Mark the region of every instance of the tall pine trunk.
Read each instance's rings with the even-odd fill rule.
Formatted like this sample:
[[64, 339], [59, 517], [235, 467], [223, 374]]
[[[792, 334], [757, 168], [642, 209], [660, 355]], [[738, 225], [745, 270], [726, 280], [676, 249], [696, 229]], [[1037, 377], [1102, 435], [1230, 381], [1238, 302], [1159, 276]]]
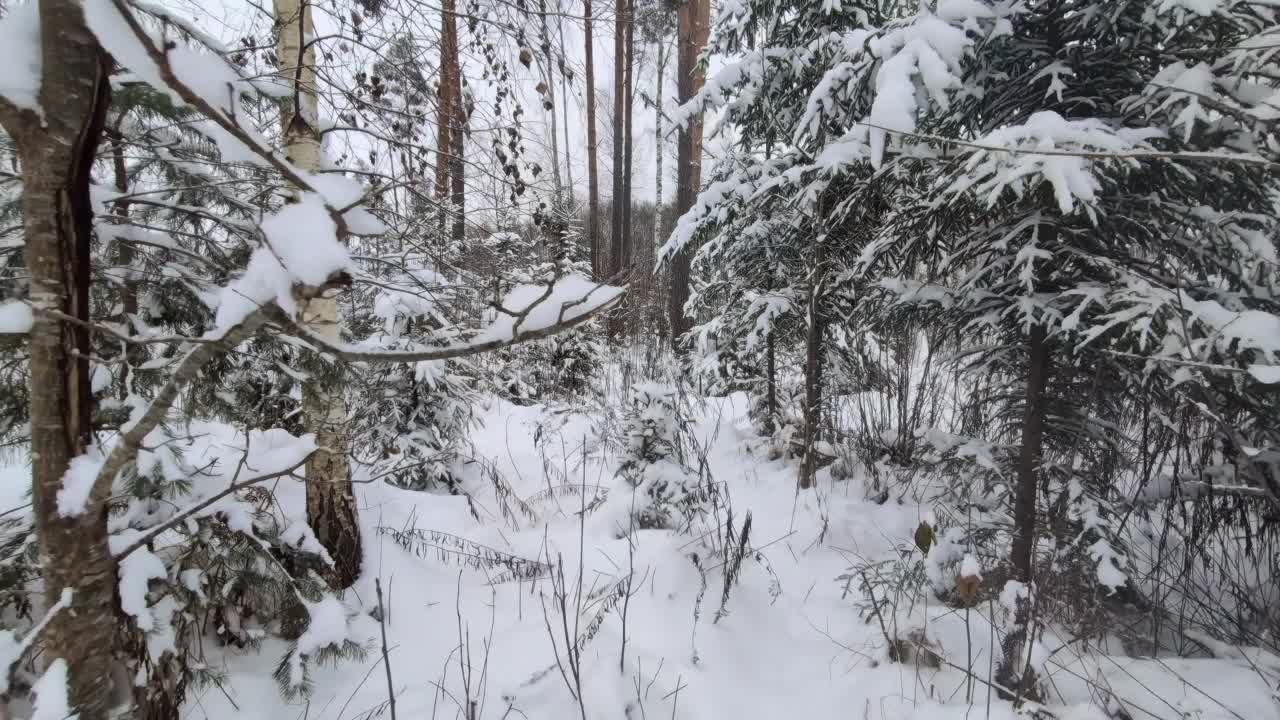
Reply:
[[[709, 25], [709, 0], [687, 0], [678, 10], [677, 86], [678, 99], [681, 104], [688, 102], [701, 88], [705, 80], [704, 73], [697, 65], [697, 60], [707, 40]], [[678, 135], [676, 214], [681, 216], [693, 207], [701, 181], [702, 118], [700, 113], [690, 119]], [[691, 328], [691, 322], [683, 310], [689, 295], [691, 261], [694, 248], [687, 246], [672, 255], [670, 262], [671, 271], [668, 301], [669, 325], [673, 347], [678, 346], [680, 337]]]
[[628, 0], [618, 0], [615, 12], [614, 45], [614, 75], [613, 92], [614, 96], [613, 139], [612, 157], [613, 161], [611, 223], [609, 258], [607, 275], [613, 277], [621, 271], [623, 260], [623, 204], [625, 163], [624, 158], [625, 105], [626, 101], [625, 74], [626, 39], [625, 24]]
[[43, 660], [67, 662], [69, 701], [82, 720], [105, 719], [112, 704], [117, 573], [108, 543], [106, 502], [93, 498], [79, 515], [63, 517], [56, 499], [71, 460], [84, 452], [91, 441], [91, 404], [88, 333], [83, 327], [55, 319], [49, 310], [89, 322], [89, 259], [93, 214], [90, 198], [90, 170], [101, 137], [109, 100], [109, 62], [86, 25], [81, 3], [74, 0], [42, 0], [38, 9], [41, 42], [40, 117], [0, 100], [0, 120], [18, 148], [23, 184], [24, 259], [30, 274], [30, 299], [35, 312], [30, 334], [29, 379], [33, 506], [43, 584], [49, 604], [57, 603], [64, 589], [73, 590], [72, 607], [56, 614], [43, 635]]
[[622, 210], [623, 256], [620, 266], [629, 270], [635, 259], [634, 239], [632, 229], [633, 196], [632, 191], [633, 151], [634, 146], [633, 127], [633, 114], [635, 85], [634, 0], [627, 0], [625, 45], [626, 49], [625, 78], [625, 96], [624, 117]]
[[[335, 562], [330, 582], [339, 588], [351, 585], [359, 574], [362, 558], [362, 544], [348, 458], [348, 415], [340, 364], [313, 374], [302, 386], [303, 419], [307, 430], [315, 434], [319, 449], [306, 463], [306, 500], [308, 523], [319, 541]], [[284, 148], [286, 157], [304, 171], [319, 172], [321, 168], [321, 146], [319, 134], [313, 47], [302, 43], [303, 38], [315, 36], [308, 0], [275, 0], [275, 8], [279, 32], [277, 51], [283, 77], [294, 86], [295, 105], [284, 117]], [[339, 343], [341, 326], [336, 295], [329, 291], [300, 305], [300, 322], [330, 342]]]
[[602, 245], [599, 229], [599, 199], [597, 153], [596, 103], [595, 90], [592, 8], [592, 0], [584, 0], [585, 66], [585, 91], [587, 111], [588, 213], [588, 228], [593, 276], [599, 281], [605, 274]]
[[[439, 218], [438, 229], [442, 240], [450, 231], [450, 219], [457, 220], [453, 211], [452, 187], [455, 174], [454, 165], [458, 144], [454, 136], [456, 128], [455, 118], [456, 114], [455, 104], [459, 103], [460, 93], [458, 71], [458, 47], [456, 27], [456, 0], [442, 0], [441, 18], [442, 26], [440, 46], [437, 129], [435, 179], [435, 196], [439, 206]], [[293, 3], [298, 0], [286, 0]]]
[[[450, 137], [452, 142], [452, 149], [449, 159], [449, 171], [451, 184], [452, 228], [451, 236], [456, 248], [461, 248], [465, 240], [466, 232], [466, 219], [465, 146], [468, 117], [462, 94], [461, 64], [456, 55], [451, 65], [453, 76], [452, 88], [453, 98], [451, 105], [452, 112]], [[454, 47], [457, 48], [456, 23], [449, 23], [455, 28], [454, 37]]]
[[563, 17], [557, 19], [557, 26], [560, 53], [557, 62], [557, 68], [560, 80], [561, 91], [562, 127], [564, 138], [564, 154], [567, 194], [567, 200], [571, 201], [574, 195], [574, 182], [573, 177], [569, 119], [569, 92], [567, 74], [564, 63], [567, 56], [564, 38], [564, 30]]
[[660, 288], [654, 273], [656, 249], [662, 244], [663, 226], [664, 158], [663, 125], [663, 104], [666, 67], [669, 57], [666, 52], [666, 39], [660, 35], [657, 39], [656, 55], [654, 104], [655, 112], [655, 192], [653, 230], [651, 237], [642, 240], [645, 244], [639, 282], [642, 286], [638, 301], [644, 304], [639, 315], [652, 331], [658, 331], [662, 324], [662, 310], [658, 302]]
[[564, 186], [560, 166], [558, 121], [554, 88], [555, 84], [554, 66], [546, 17], [546, 0], [539, 0], [540, 41], [541, 59], [538, 64], [542, 71], [543, 80], [540, 86], [543, 90], [543, 102], [544, 115], [548, 116], [550, 121], [551, 162], [556, 201], [557, 206], [563, 202]]

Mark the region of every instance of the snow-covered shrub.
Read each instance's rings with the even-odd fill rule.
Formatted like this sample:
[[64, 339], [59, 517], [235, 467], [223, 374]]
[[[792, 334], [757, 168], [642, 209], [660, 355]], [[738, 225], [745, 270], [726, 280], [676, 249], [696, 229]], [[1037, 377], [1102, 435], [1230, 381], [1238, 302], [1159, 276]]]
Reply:
[[[282, 430], [250, 432], [242, 455], [225, 455], [225, 448], [196, 437], [212, 435], [231, 441], [235, 434], [223, 425], [198, 426], [189, 438], [161, 429], [148, 438], [148, 445], [123, 475], [123, 497], [112, 505], [109, 523], [111, 548], [119, 559], [120, 644], [135, 682], [134, 693], [140, 718], [174, 718], [189, 692], [223, 680], [211, 654], [218, 645], [257, 649], [268, 638], [289, 641], [292, 646], [280, 662], [291, 670], [277, 675], [286, 695], [306, 693], [308, 664], [361, 656], [363, 647], [349, 638], [346, 614], [339, 615], [339, 627], [324, 630], [329, 641], [304, 644], [303, 639], [318, 632], [316, 621], [332, 626], [335, 618], [316, 618], [315, 607], [339, 602], [328, 587], [329, 557], [302, 519], [286, 516], [268, 484], [250, 484], [224, 497], [214, 499], [227, 484], [288, 471], [315, 449], [311, 436], [295, 437]], [[213, 502], [200, 512], [187, 511], [207, 498]], [[0, 573], [7, 567], [22, 568], [0, 560]]]
[[[417, 490], [452, 489], [457, 480], [459, 463], [469, 450], [467, 434], [473, 422], [474, 370], [463, 361], [431, 361], [397, 365], [356, 367], [351, 374], [355, 391], [351, 393], [355, 447], [359, 458], [371, 466], [373, 474], [396, 486]], [[366, 319], [365, 326], [371, 330], [367, 340], [383, 349], [410, 349], [428, 341], [450, 321], [438, 306], [443, 297], [452, 297], [449, 280], [431, 268], [426, 258], [412, 257], [386, 279], [373, 299], [373, 317]]]
[[687, 421], [678, 392], [672, 386], [655, 383], [639, 383], [632, 387], [629, 408], [621, 426], [626, 443], [618, 473], [635, 489], [632, 513], [639, 528], [684, 529], [698, 515], [712, 490], [701, 482], [701, 478], [685, 464]]
[[471, 378], [458, 372], [466, 367], [463, 363], [433, 361], [380, 369], [361, 376], [364, 402], [355, 416], [357, 448], [365, 452], [373, 474], [396, 486], [417, 490], [452, 490], [458, 479], [459, 465], [470, 450], [468, 432], [473, 423], [474, 392], [470, 389]]
[[595, 381], [599, 374], [605, 353], [603, 338], [603, 329], [599, 321], [593, 320], [574, 329], [543, 341], [543, 364], [537, 374], [537, 381], [543, 394], [557, 395], [564, 398], [580, 398], [596, 394]]
[[[553, 399], [581, 398], [598, 394], [597, 382], [605, 357], [604, 329], [599, 321], [591, 320], [556, 336], [495, 352], [487, 361], [492, 368], [492, 386], [499, 395], [516, 404], [525, 405]], [[590, 276], [589, 249], [584, 242], [574, 208], [560, 203], [539, 210], [524, 234], [509, 231], [494, 233], [482, 243], [487, 254], [494, 258], [494, 277], [491, 281], [498, 296], [511, 285], [550, 283], [563, 276], [574, 273]]]

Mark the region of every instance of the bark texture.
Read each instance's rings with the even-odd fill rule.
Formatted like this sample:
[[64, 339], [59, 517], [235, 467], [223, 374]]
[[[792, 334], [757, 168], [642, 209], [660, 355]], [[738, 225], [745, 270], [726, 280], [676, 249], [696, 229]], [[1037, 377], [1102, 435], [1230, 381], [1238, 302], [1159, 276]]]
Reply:
[[[330, 582], [336, 587], [348, 587], [358, 578], [362, 556], [362, 545], [349, 465], [348, 415], [340, 363], [322, 373], [316, 373], [301, 387], [304, 422], [307, 430], [315, 434], [319, 449], [306, 464], [306, 503], [309, 526], [335, 562]], [[303, 38], [314, 36], [310, 7], [305, 0], [276, 0], [275, 7], [279, 33], [277, 48], [282, 73], [294, 87], [292, 112], [286, 115], [284, 133], [286, 157], [303, 170], [317, 173], [321, 167], [313, 49], [301, 42]], [[341, 327], [335, 290], [330, 290], [300, 303], [299, 324], [331, 342], [339, 342]], [[450, 178], [437, 172], [437, 190]]]
[[591, 261], [594, 280], [600, 280], [605, 273], [599, 228], [599, 192], [597, 158], [596, 94], [595, 89], [592, 10], [592, 0], [584, 0], [585, 66], [586, 77], [585, 82], [587, 125], [588, 205], [588, 229], [591, 253]]
[[821, 421], [822, 386], [822, 364], [824, 326], [819, 301], [821, 290], [817, 286], [810, 289], [807, 315], [806, 356], [804, 384], [805, 390], [803, 452], [799, 481], [800, 488], [810, 488], [815, 485], [818, 462], [816, 444], [819, 438], [819, 429]]
[[43, 311], [56, 311], [82, 321], [89, 321], [89, 253], [93, 216], [89, 193], [91, 165], [102, 135], [109, 100], [108, 59], [85, 24], [81, 3], [71, 0], [42, 0], [39, 7], [42, 63], [39, 99], [42, 117], [0, 101], [0, 120], [17, 145], [22, 167], [25, 260], [31, 275], [31, 301], [36, 311], [30, 335], [30, 406], [33, 507], [46, 597], [52, 605], [66, 588], [74, 591], [71, 607], [54, 616], [44, 635], [44, 660], [63, 659], [69, 667], [68, 688], [70, 703], [83, 720], [105, 718], [113, 703], [114, 629], [116, 625], [116, 568], [107, 544], [107, 503], [91, 500], [81, 514], [64, 518], [57, 509], [57, 495], [70, 462], [91, 443], [91, 403], [88, 335], [84, 327], [58, 320]]
[[1015, 529], [1010, 561], [1014, 579], [1029, 584], [1033, 576], [1033, 553], [1035, 533], [1036, 506], [1042, 451], [1045, 411], [1044, 395], [1050, 370], [1047, 331], [1043, 325], [1034, 325], [1029, 335], [1028, 373], [1026, 384], [1021, 446], [1017, 469], [1017, 485], [1014, 503], [1014, 519]]
[[1014, 501], [1014, 533], [1010, 561], [1012, 579], [1024, 583], [1027, 593], [1016, 600], [1013, 623], [1002, 644], [1003, 658], [997, 672], [1001, 698], [1019, 702], [1023, 699], [1039, 700], [1037, 675], [1027, 661], [1028, 637], [1035, 632], [1034, 603], [1031, 596], [1034, 573], [1034, 553], [1036, 526], [1036, 509], [1046, 410], [1045, 393], [1050, 372], [1050, 349], [1045, 326], [1037, 324], [1029, 331], [1028, 372], [1025, 390], [1021, 446], [1017, 469], [1017, 484]]
[[[709, 0], [687, 0], [678, 10], [677, 90], [679, 102], [685, 104], [701, 89], [705, 81], [705, 72], [698, 67], [697, 60], [707, 41], [709, 26]], [[678, 135], [676, 214], [681, 216], [694, 206], [701, 182], [702, 118], [700, 113], [691, 118]], [[695, 248], [687, 246], [674, 254], [670, 260], [671, 274], [668, 302], [669, 325], [673, 346], [677, 346], [680, 338], [693, 325], [683, 310], [689, 296], [691, 260]]]
[[435, 183], [435, 195], [440, 204], [440, 235], [450, 232], [452, 239], [460, 241], [465, 235], [464, 213], [465, 197], [465, 182], [462, 158], [464, 137], [462, 120], [464, 113], [461, 96], [461, 85], [456, 22], [456, 0], [443, 0], [441, 6], [442, 24], [440, 54], [440, 79], [438, 89], [437, 152]]
[[635, 259], [635, 252], [632, 228], [632, 211], [633, 207], [632, 186], [633, 156], [634, 141], [633, 132], [633, 116], [635, 85], [634, 18], [634, 0], [627, 0], [625, 20], [626, 24], [625, 50], [626, 54], [624, 90], [625, 99], [623, 120], [624, 124], [623, 135], [622, 208], [621, 212], [622, 226], [622, 259], [620, 263], [621, 268], [628, 271]]
[[[614, 111], [613, 115], [612, 184], [610, 239], [607, 275], [611, 277], [621, 272], [624, 260], [623, 211], [624, 177], [625, 162], [624, 157], [624, 144], [626, 89], [625, 76], [626, 54], [626, 16], [628, 0], [618, 0], [615, 14], [614, 41], [614, 74], [613, 81]], [[616, 322], [610, 322], [611, 333], [616, 327]]]

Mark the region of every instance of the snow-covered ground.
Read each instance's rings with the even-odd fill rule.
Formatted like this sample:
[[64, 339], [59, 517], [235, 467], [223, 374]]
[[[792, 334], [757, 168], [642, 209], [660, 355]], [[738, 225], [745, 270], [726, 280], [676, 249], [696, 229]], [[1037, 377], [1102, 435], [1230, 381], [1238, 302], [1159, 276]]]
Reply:
[[[866, 501], [859, 481], [834, 482], [823, 473], [820, 491], [796, 495], [794, 465], [752, 457], [747, 445], [744, 397], [707, 401], [693, 427], [714, 479], [727, 485], [737, 528], [751, 511], [751, 542], [764, 560], [746, 559], [719, 621], [725, 574], [711, 536], [640, 530], [632, 557], [620, 531], [628, 514], [628, 488], [614, 477], [610, 451], [597, 445], [600, 431], [591, 418], [492, 401], [474, 438], [479, 461], [468, 476], [470, 498], [408, 492], [377, 482], [358, 485], [366, 541], [364, 576], [345, 598], [356, 632], [370, 650], [365, 660], [313, 669], [314, 691], [306, 701], [282, 700], [272, 674], [286, 647], [268, 644], [259, 654], [224, 654], [226, 683], [194, 692], [184, 715], [193, 718], [304, 718], [322, 720], [390, 717], [388, 682], [380, 647], [375, 580], [381, 585], [397, 718], [523, 718], [556, 720], [583, 717], [569, 686], [577, 687], [565, 655], [565, 637], [591, 635], [593, 618], [600, 621], [579, 662], [584, 715], [592, 720], [662, 718], [693, 720], [799, 718], [943, 719], [1012, 717], [1012, 709], [987, 692], [993, 634], [984, 612], [927, 606], [885, 621], [925, 625], [924, 636], [942, 650], [942, 668], [890, 661], [879, 622], [861, 617], [858, 584], [838, 579], [854, 563], [895, 557], [927, 512], [919, 507]], [[1273, 692], [1245, 660], [1149, 660], [1091, 655], [1082, 659], [1066, 647], [1046, 659], [1051, 708], [1059, 719], [1106, 719], [1103, 686], [1136, 718], [1259, 719], [1280, 717]], [[454, 536], [532, 562], [562, 566], [571, 612], [559, 615], [551, 580], [512, 579], [505, 568], [462, 562], [476, 547], [452, 540]], [[393, 540], [387, 529], [434, 531], [427, 541], [447, 549], [409, 552]], [[589, 504], [600, 486], [610, 489], [608, 500], [579, 520], [583, 497], [565, 485], [585, 486]], [[284, 489], [284, 501], [301, 510], [301, 488]], [[633, 577], [629, 601], [610, 592]], [[500, 493], [484, 463], [491, 464], [507, 485]]]

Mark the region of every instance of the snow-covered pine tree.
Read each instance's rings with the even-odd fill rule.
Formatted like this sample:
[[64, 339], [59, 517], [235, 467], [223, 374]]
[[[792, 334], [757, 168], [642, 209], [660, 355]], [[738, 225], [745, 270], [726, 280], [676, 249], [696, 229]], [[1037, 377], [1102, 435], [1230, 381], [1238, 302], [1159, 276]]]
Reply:
[[[627, 445], [617, 472], [635, 491], [627, 498], [614, 501], [630, 503], [626, 509], [636, 529], [661, 528], [687, 530], [694, 519], [704, 512], [715, 488], [701, 482], [699, 475], [688, 466], [688, 416], [678, 391], [673, 386], [650, 382], [637, 384], [631, 388], [629, 403], [622, 427]], [[623, 527], [625, 533], [632, 529]]]
[[[841, 162], [844, 145], [828, 139], [839, 123], [815, 123], [812, 117], [828, 103], [849, 114], [871, 102], [868, 93], [845, 92], [837, 99], [823, 99], [833, 83], [826, 70], [839, 64], [847, 36], [865, 32], [869, 22], [885, 22], [899, 11], [892, 3], [848, 3], [837, 8], [821, 3], [761, 3], [727, 5], [717, 18], [708, 48], [737, 58], [675, 115], [681, 123], [703, 107], [722, 107], [737, 143], [736, 153], [722, 163], [690, 212], [681, 218], [663, 253], [668, 257], [686, 245], [702, 243], [694, 260], [698, 273], [693, 301], [709, 322], [696, 329], [711, 372], [726, 381], [726, 390], [741, 382], [753, 388], [762, 428], [797, 435], [796, 450], [802, 458], [800, 485], [812, 485], [818, 466], [831, 458], [819, 449], [828, 395], [868, 389], [877, 375], [866, 356], [866, 343], [847, 324], [865, 290], [853, 268], [886, 206], [884, 183], [871, 183], [871, 169]], [[786, 369], [802, 366], [799, 393], [780, 392], [795, 375]], [[787, 421], [786, 399], [792, 399], [800, 422]]]
[[[359, 460], [370, 466], [370, 472], [392, 484], [410, 489], [454, 491], [462, 461], [469, 455], [467, 434], [473, 422], [473, 407], [477, 399], [472, 387], [476, 370], [464, 361], [438, 361], [415, 362], [398, 367], [367, 366], [358, 370], [351, 395], [365, 399], [353, 416]], [[373, 312], [355, 325], [365, 332], [360, 341], [371, 346], [407, 349], [457, 327], [462, 320], [449, 309], [468, 302], [465, 291], [458, 289], [462, 280], [443, 275], [426, 256], [405, 253], [391, 266], [369, 267], [379, 280], [370, 290], [371, 302], [361, 304]]]
[[[544, 353], [537, 380], [541, 396], [577, 400], [597, 395], [599, 390], [594, 384], [600, 376], [605, 357], [602, 329], [597, 322], [591, 321], [579, 327], [526, 348]], [[534, 269], [530, 279], [535, 282], [547, 283], [570, 274], [590, 275], [590, 249], [585, 243], [578, 220], [580, 213], [571, 200], [557, 201], [534, 217], [534, 222], [539, 230], [542, 260]]]
[[[1140, 100], [1162, 76], [1169, 57], [1200, 52], [1207, 36], [1245, 38], [1241, 27], [1218, 17], [1162, 13], [1155, 3], [1124, 3], [1106, 9], [1087, 3], [1038, 2], [1015, 6], [972, 4], [969, 17], [947, 17], [965, 4], [943, 4], [903, 25], [905, 34], [916, 32], [941, 56], [948, 37], [929, 28], [948, 21], [953, 42], [965, 31], [969, 48], [949, 80], [905, 49], [882, 61], [876, 98], [885, 119], [877, 123], [873, 104], [866, 148], [871, 158], [924, 181], [905, 186], [864, 264], [897, 302], [925, 301], [969, 338], [959, 346], [967, 371], [999, 379], [1017, 391], [970, 396], [970, 402], [987, 403], [996, 441], [1006, 444], [1012, 519], [1010, 577], [1050, 598], [1071, 597], [1061, 610], [1088, 625], [1105, 598], [1133, 599], [1120, 520], [1133, 465], [1145, 466], [1140, 429], [1127, 446], [1117, 427], [1149, 428], [1152, 404], [1172, 414], [1185, 409], [1188, 396], [1151, 375], [1189, 320], [1187, 310], [1206, 296], [1253, 295], [1259, 271], [1275, 251], [1253, 240], [1268, 233], [1272, 183], [1252, 163], [1123, 158], [1127, 154], [1160, 152], [1186, 154], [1220, 149], [1232, 131], [1181, 132], [1144, 110]], [[1023, 677], [1031, 600], [1019, 601], [1013, 630], [1007, 638], [1004, 683], [1020, 692], [1033, 692], [1033, 677]], [[889, 67], [914, 61], [915, 67], [888, 85]], [[902, 95], [916, 86], [935, 93], [927, 104]], [[1069, 596], [1052, 589], [1060, 581], [1073, 589]]]
[[[860, 219], [857, 259], [840, 278], [877, 294], [857, 293], [854, 329], [913, 306], [916, 319], [950, 331], [953, 358], [971, 379], [963, 417], [982, 417], [980, 445], [997, 449], [979, 492], [1001, 488], [1014, 531], [994, 538], [1010, 552], [1006, 573], [1024, 590], [1034, 581], [1039, 597], [1071, 598], [1082, 626], [1104, 598], [1136, 599], [1119, 518], [1135, 484], [1148, 484], [1171, 455], [1144, 442], [1174, 416], [1210, 433], [1213, 442], [1177, 450], [1200, 472], [1265, 489], [1268, 473], [1238, 451], [1247, 438], [1269, 449], [1275, 442], [1253, 430], [1275, 407], [1244, 399], [1251, 377], [1268, 377], [1272, 349], [1256, 330], [1275, 319], [1275, 242], [1271, 239], [1273, 181], [1254, 152], [1270, 146], [1269, 82], [1256, 70], [1267, 58], [1262, 39], [1275, 22], [1273, 9], [1211, 3], [940, 0], [929, 4], [736, 3], [724, 8], [712, 43], [736, 56], [694, 103], [721, 106], [736, 131], [763, 134], [777, 118], [773, 152], [710, 184], [667, 247], [679, 247], [716, 224], [763, 222], [766, 202], [799, 208], [805, 220], [830, 233], [844, 220]], [[1035, 682], [1021, 677], [1030, 605], [1020, 601], [1008, 645], [1005, 681], [1029, 693]], [[837, 181], [846, 183], [836, 202], [821, 209], [821, 194]], [[1071, 579], [1070, 595], [1039, 586], [1055, 577]]]

